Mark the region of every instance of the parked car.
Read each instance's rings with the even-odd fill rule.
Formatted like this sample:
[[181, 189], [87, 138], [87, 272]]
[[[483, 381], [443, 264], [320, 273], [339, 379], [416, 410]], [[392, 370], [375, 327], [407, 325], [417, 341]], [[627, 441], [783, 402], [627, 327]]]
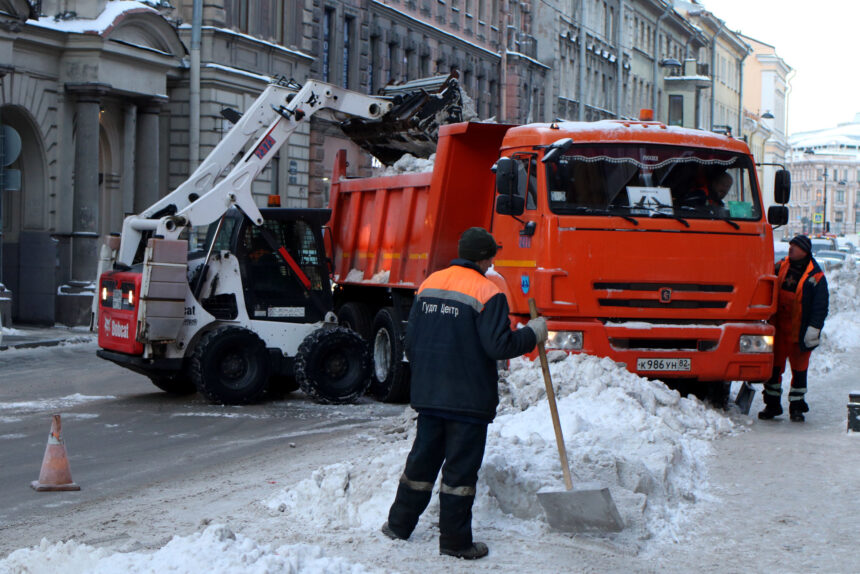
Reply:
[[813, 254], [817, 254], [820, 250], [838, 251], [839, 247], [836, 240], [833, 238], [819, 237], [811, 238], [812, 248]]
[[814, 256], [817, 262], [827, 271], [838, 268], [843, 266], [849, 255], [841, 251], [823, 250], [815, 251], [813, 246]]

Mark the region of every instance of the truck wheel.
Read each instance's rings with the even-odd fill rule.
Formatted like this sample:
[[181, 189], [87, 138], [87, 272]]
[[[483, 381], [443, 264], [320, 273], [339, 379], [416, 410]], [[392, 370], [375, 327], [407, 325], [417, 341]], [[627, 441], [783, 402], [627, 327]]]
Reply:
[[731, 390], [731, 382], [718, 381], [714, 382], [702, 383], [707, 385], [707, 393], [704, 400], [716, 409], [726, 410], [728, 405], [729, 398]]
[[372, 333], [372, 319], [370, 309], [366, 304], [358, 302], [348, 302], [343, 305], [337, 313], [339, 325], [350, 329], [356, 332], [365, 340], [370, 340]]
[[199, 392], [212, 402], [224, 404], [244, 404], [254, 402], [261, 398], [267, 387], [269, 366], [267, 353], [264, 342], [254, 333], [245, 329], [231, 326], [223, 326], [205, 333], [198, 342], [191, 355], [190, 370], [191, 378]]
[[327, 404], [339, 404], [353, 402], [365, 393], [370, 382], [370, 359], [366, 343], [357, 333], [342, 327], [327, 329], [318, 329], [306, 337], [299, 347], [295, 359], [295, 375], [301, 389], [316, 402]]
[[394, 317], [394, 310], [390, 306], [380, 310], [374, 319], [373, 328], [374, 337], [372, 341], [373, 373], [370, 389], [371, 394], [380, 401], [393, 403], [401, 403], [409, 401], [409, 365], [402, 360], [404, 353], [403, 336], [402, 329]]
[[152, 383], [161, 390], [174, 395], [187, 395], [197, 392], [195, 385], [184, 373], [179, 373], [175, 374], [151, 374], [149, 377]]

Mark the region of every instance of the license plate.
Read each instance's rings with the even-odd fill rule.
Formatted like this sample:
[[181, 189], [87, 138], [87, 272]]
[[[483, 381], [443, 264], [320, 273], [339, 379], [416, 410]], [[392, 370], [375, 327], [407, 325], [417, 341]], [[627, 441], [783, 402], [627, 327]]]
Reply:
[[636, 371], [691, 371], [691, 358], [638, 358]]

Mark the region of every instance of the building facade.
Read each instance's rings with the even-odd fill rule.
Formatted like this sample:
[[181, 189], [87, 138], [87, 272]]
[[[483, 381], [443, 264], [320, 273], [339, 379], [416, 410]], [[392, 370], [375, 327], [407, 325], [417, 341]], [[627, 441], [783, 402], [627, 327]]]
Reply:
[[792, 69], [784, 60], [777, 55], [775, 47], [747, 36], [740, 36], [751, 48], [753, 53], [744, 61], [744, 135], [755, 149], [754, 155], [759, 168], [758, 176], [762, 187], [765, 209], [774, 204], [773, 189], [775, 172], [786, 164], [786, 160], [789, 150], [787, 130], [787, 113], [789, 86], [788, 80]]
[[790, 204], [790, 220], [784, 235], [789, 236], [795, 233], [817, 234], [829, 231], [837, 235], [858, 234], [860, 219], [860, 114], [857, 114], [852, 122], [841, 124], [837, 127], [795, 134], [790, 139], [791, 150], [788, 163], [792, 179], [792, 190]]

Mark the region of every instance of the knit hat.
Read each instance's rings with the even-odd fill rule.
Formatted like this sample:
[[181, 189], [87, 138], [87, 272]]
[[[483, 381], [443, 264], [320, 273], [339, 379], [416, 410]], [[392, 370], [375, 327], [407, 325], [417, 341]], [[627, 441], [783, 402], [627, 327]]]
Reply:
[[463, 232], [459, 240], [458, 247], [458, 257], [474, 262], [481, 261], [495, 256], [498, 246], [490, 233], [481, 227], [472, 227]]
[[812, 246], [811, 241], [808, 236], [800, 234], [790, 240], [789, 245], [793, 244], [803, 250], [808, 254], [812, 254]]

